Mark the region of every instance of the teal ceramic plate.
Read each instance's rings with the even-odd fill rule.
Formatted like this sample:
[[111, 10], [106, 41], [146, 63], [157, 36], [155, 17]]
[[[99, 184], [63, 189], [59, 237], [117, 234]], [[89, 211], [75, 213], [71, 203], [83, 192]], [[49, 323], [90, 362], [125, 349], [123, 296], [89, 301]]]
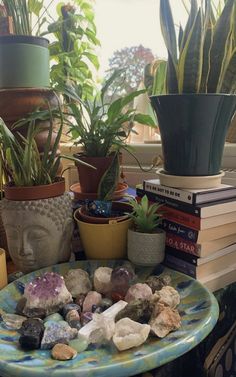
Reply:
[[[2, 323], [0, 323], [0, 377], [52, 377], [128, 377], [160, 366], [187, 352], [199, 343], [210, 333], [218, 318], [218, 303], [212, 294], [198, 282], [183, 274], [167, 269], [165, 271], [170, 273], [172, 278], [172, 284], [179, 292], [181, 296], [181, 303], [178, 308], [182, 318], [182, 325], [179, 330], [171, 333], [163, 339], [152, 338], [140, 347], [119, 353], [112, 344], [98, 348], [92, 347], [80, 354], [73, 360], [64, 362], [51, 359], [49, 351], [42, 350], [27, 352], [22, 351], [18, 345], [19, 333], [5, 329]], [[101, 265], [113, 267], [118, 265], [122, 265], [123, 261], [82, 261], [58, 265], [31, 273], [10, 284], [0, 292], [0, 307], [7, 312], [14, 313], [16, 303], [21, 296], [20, 287], [45, 271], [54, 271], [63, 275], [71, 268], [82, 268], [92, 275], [94, 270]], [[152, 273], [152, 268], [138, 268], [136, 272], [140, 282]]]

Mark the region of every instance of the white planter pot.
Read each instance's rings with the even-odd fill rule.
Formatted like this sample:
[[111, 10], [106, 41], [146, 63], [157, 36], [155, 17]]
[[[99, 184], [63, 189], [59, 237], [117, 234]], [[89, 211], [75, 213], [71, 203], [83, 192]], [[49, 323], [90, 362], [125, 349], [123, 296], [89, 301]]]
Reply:
[[165, 250], [165, 245], [166, 233], [162, 229], [158, 229], [158, 233], [142, 233], [129, 229], [128, 232], [128, 259], [133, 263], [137, 265], [148, 266], [152, 266], [160, 263], [164, 260]]

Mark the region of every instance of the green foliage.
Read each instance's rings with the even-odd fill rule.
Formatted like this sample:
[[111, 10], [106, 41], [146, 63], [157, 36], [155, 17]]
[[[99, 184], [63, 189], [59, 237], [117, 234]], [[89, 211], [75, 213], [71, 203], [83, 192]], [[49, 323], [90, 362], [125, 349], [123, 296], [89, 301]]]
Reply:
[[160, 59], [156, 59], [151, 63], [147, 65], [146, 66], [144, 72], [144, 83], [149, 95], [155, 95], [166, 94], [166, 76], [167, 62], [164, 60]]
[[99, 64], [96, 52], [96, 47], [100, 45], [96, 35], [96, 27], [94, 21], [94, 12], [91, 0], [75, 0], [70, 4], [60, 3], [57, 8], [58, 19], [54, 22], [49, 24], [47, 33], [43, 35], [53, 34], [53, 41], [50, 45], [50, 51], [51, 61], [53, 62], [50, 73], [52, 86], [63, 91], [65, 85], [76, 85], [79, 96], [83, 98], [88, 97], [92, 97], [94, 90], [94, 82], [93, 73], [99, 68]]
[[105, 200], [110, 200], [112, 199], [112, 195], [117, 187], [117, 183], [119, 178], [120, 167], [119, 160], [119, 155], [118, 153], [114, 153], [114, 157], [111, 164], [100, 180], [98, 188], [98, 200], [107, 201]]
[[176, 35], [173, 18], [170, 6], [169, 0], [160, 0], [160, 17], [162, 34], [167, 48], [168, 54], [166, 81], [166, 93], [236, 93], [236, 27], [235, 23], [236, 17], [236, 4], [235, 0], [226, 0], [223, 7], [218, 6], [216, 16], [213, 10], [214, 3], [210, 0], [206, 0], [198, 6], [197, 0], [191, 0], [191, 7], [188, 16], [188, 20], [184, 30], [180, 25], [178, 39]]
[[46, 15], [48, 8], [52, 2], [52, 0], [48, 6], [44, 6], [44, 0], [3, 0], [1, 1], [4, 6], [6, 10], [6, 14], [12, 17], [13, 22], [14, 34], [23, 35], [39, 35], [41, 28], [46, 21]]
[[113, 149], [117, 151], [126, 146], [126, 141], [132, 129], [134, 121], [150, 126], [155, 127], [155, 123], [151, 117], [144, 114], [136, 113], [136, 109], [128, 109], [127, 105], [132, 102], [134, 98], [145, 92], [145, 90], [136, 91], [110, 102], [106, 102], [106, 94], [116, 77], [123, 71], [119, 70], [114, 72], [110, 78], [106, 81], [101, 89], [92, 101], [88, 99], [82, 101], [77, 94], [76, 89], [72, 87], [67, 89], [64, 93], [74, 102], [68, 102], [66, 115], [67, 115], [66, 121], [69, 127], [74, 143], [82, 145], [84, 152], [87, 156], [98, 157], [103, 157], [109, 155]]
[[152, 233], [158, 226], [161, 223], [162, 219], [162, 213], [158, 210], [160, 210], [161, 204], [154, 203], [150, 205], [148, 199], [146, 195], [144, 195], [141, 200], [139, 204], [136, 199], [131, 199], [129, 203], [132, 206], [133, 210], [130, 215], [133, 220], [136, 232], [147, 233]]
[[[57, 155], [58, 150], [63, 127], [63, 119], [61, 119], [56, 138], [52, 147], [53, 123], [53, 113], [50, 111], [41, 111], [39, 110], [29, 115], [27, 119], [20, 120], [15, 127], [15, 132], [20, 126], [27, 125], [27, 133], [25, 137], [18, 131], [13, 133], [9, 130], [1, 118], [0, 119], [0, 175], [1, 189], [3, 182], [7, 183], [11, 182], [16, 186], [33, 186], [49, 184], [56, 181], [61, 158], [69, 158], [81, 163], [79, 160], [71, 157]], [[41, 128], [37, 124], [38, 121], [47, 121], [50, 120], [50, 125], [46, 142], [42, 153], [39, 152], [35, 139], [36, 135], [41, 132]]]

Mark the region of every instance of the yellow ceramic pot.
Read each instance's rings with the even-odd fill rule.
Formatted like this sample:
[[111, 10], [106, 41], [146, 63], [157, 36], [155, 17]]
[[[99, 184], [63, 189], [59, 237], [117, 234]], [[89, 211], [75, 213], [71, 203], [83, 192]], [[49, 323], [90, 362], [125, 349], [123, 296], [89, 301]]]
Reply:
[[121, 259], [126, 258], [127, 254], [127, 234], [128, 230], [132, 225], [132, 219], [127, 219], [123, 221], [117, 222], [114, 219], [107, 224], [94, 224], [85, 222], [80, 220], [78, 216], [79, 214], [77, 209], [74, 216], [78, 226], [82, 244], [87, 258], [90, 259]]

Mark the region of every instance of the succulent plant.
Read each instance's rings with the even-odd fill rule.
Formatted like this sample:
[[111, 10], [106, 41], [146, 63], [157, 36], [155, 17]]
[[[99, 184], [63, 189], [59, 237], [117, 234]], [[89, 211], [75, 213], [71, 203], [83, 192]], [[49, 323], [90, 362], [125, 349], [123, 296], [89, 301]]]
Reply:
[[169, 0], [160, 0], [160, 16], [162, 33], [168, 52], [168, 57], [166, 75], [166, 93], [226, 93], [231, 94], [236, 93], [236, 27], [235, 23], [236, 17], [236, 0], [226, 0], [223, 8], [218, 17], [215, 17], [213, 10], [213, 2], [210, 0], [204, 0], [199, 7], [197, 0], [191, 0], [191, 6], [187, 22], [184, 30], [180, 24], [178, 38], [177, 38]]
[[163, 204], [156, 203], [150, 204], [146, 195], [144, 195], [139, 203], [136, 199], [131, 199], [129, 203], [132, 207], [133, 211], [129, 214], [133, 220], [134, 224], [135, 230], [142, 233], [151, 233], [156, 230], [156, 229], [161, 222], [162, 220], [162, 214], [159, 210], [162, 205]]

